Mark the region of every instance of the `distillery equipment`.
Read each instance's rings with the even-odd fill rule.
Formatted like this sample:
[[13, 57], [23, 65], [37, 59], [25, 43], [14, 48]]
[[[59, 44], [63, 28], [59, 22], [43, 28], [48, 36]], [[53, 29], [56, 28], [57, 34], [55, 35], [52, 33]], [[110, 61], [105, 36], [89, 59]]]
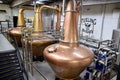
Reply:
[[79, 44], [78, 37], [78, 31], [77, 27], [79, 14], [80, 8], [80, 4], [76, 3], [77, 2], [73, 0], [69, 0], [68, 3], [65, 15], [64, 26], [63, 24], [64, 29], [63, 31], [63, 35], [60, 42], [58, 43], [60, 44], [53, 44], [49, 46], [46, 48], [45, 48], [44, 52], [44, 56], [46, 60], [53, 70], [55, 72], [56, 76], [63, 80], [76, 80], [79, 76], [82, 71], [93, 61], [94, 57], [94, 56], [93, 52], [86, 47], [82, 45]]
[[[112, 46], [115, 48], [118, 48], [118, 52], [120, 53], [120, 29], [115, 29], [113, 30], [112, 39], [117, 45]], [[117, 60], [118, 58], [117, 63], [119, 66], [120, 59], [120, 55], [116, 56], [118, 57]]]
[[24, 13], [22, 13], [26, 10], [34, 10], [34, 8], [26, 7], [22, 7], [24, 8], [19, 9], [18, 20], [17, 27], [9, 29], [8, 32], [8, 34], [10, 37], [11, 38], [14, 40], [15, 37], [18, 45], [19, 46], [21, 46], [22, 45], [21, 40], [21, 36], [22, 32], [21, 32], [24, 27], [26, 27], [24, 17]]
[[44, 30], [42, 19], [42, 10], [44, 9], [48, 9], [57, 11], [57, 15], [59, 15], [57, 18], [59, 18], [59, 19], [56, 20], [58, 20], [56, 24], [57, 24], [57, 29], [60, 25], [60, 21], [59, 23], [60, 19], [60, 12], [61, 13], [60, 7], [56, 8], [50, 6], [44, 5], [37, 7], [36, 11], [35, 12], [34, 20], [33, 25], [33, 30], [31, 32], [30, 36], [28, 38], [28, 46], [30, 47], [26, 47], [32, 50], [30, 50], [31, 52], [29, 53], [33, 55], [33, 57], [37, 58], [41, 58], [42, 57], [43, 59], [42, 55], [43, 57], [43, 52], [44, 48], [51, 44], [55, 43], [56, 41], [54, 37], [45, 33]]
[[60, 31], [60, 27], [61, 17], [61, 5], [57, 5], [57, 6], [59, 9], [59, 11], [57, 13], [57, 20], [56, 24], [55, 31]]

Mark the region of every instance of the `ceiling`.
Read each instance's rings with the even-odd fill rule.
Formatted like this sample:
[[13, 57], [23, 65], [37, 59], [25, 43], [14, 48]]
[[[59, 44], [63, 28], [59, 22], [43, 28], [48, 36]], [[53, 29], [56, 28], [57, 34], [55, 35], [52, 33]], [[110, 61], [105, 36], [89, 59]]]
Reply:
[[0, 1], [2, 1], [2, 4], [13, 4], [11, 3], [15, 0], [1, 0]]
[[[51, 3], [55, 1], [60, 1], [58, 0], [29, 0], [32, 1], [40, 1], [47, 4], [47, 3]], [[0, 0], [1, 1], [3, 2], [0, 4], [12, 4], [12, 2], [16, 1], [14, 0]]]
[[[0, 0], [0, 1], [4, 2], [2, 4], [14, 5], [12, 3], [16, 3], [14, 4], [15, 6], [22, 5], [22, 6], [34, 6], [30, 4], [33, 4], [33, 1], [36, 1], [36, 2], [39, 1], [39, 2], [42, 2], [43, 4], [50, 4], [55, 2], [62, 2], [63, 0]], [[93, 5], [93, 4], [107, 4], [107, 3], [117, 3], [120, 2], [120, 0], [81, 0], [81, 1], [83, 1], [83, 5], [91, 5], [91, 4]], [[39, 4], [39, 3], [36, 3], [36, 4]], [[67, 0], [66, 1], [67, 1]], [[80, 0], [79, 0], [80, 1]], [[21, 3], [20, 2], [21, 2]], [[20, 4], [19, 3], [20, 3]]]
[[[0, 2], [2, 1], [2, 3], [1, 3], [0, 4], [4, 4], [11, 5], [9, 6], [13, 5], [13, 2], [15, 6], [19, 4], [19, 5], [26, 6], [32, 6], [34, 5], [30, 5], [34, 3], [32, 2], [35, 1], [37, 2], [38, 1], [38, 3], [35, 4], [41, 4], [39, 2], [40, 2], [47, 5], [48, 4], [54, 3], [55, 2], [62, 1], [62, 0], [0, 0]], [[20, 1], [20, 5], [19, 3]], [[23, 2], [22, 3], [22, 1], [23, 1]]]

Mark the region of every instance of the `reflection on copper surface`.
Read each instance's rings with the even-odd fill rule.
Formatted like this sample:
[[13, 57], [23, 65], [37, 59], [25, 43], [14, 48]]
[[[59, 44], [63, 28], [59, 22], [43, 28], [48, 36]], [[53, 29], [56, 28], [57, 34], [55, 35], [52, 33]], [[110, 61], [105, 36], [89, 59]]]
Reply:
[[15, 37], [18, 44], [18, 45], [22, 45], [21, 40], [22, 29], [25, 27], [24, 12], [23, 14], [24, 10], [35, 10], [32, 8], [24, 7], [20, 9], [19, 8], [18, 20], [17, 27], [15, 28], [11, 28], [13, 29], [8, 30], [8, 33], [11, 38]]
[[73, 2], [70, 0], [69, 1], [67, 7], [67, 11], [65, 16], [64, 25], [64, 30], [62, 39], [59, 44], [55, 44], [51, 45], [46, 48], [45, 48], [44, 52], [44, 56], [46, 60], [56, 74], [56, 76], [60, 78], [60, 79], [67, 80], [77, 80], [77, 79], [82, 71], [93, 61], [94, 56], [92, 51], [90, 51], [87, 47], [80, 45], [79, 46], [78, 37], [78, 29], [77, 31], [78, 18], [80, 9], [80, 5], [77, 3], [76, 11], [71, 11], [75, 8], [72, 6], [74, 6]]
[[58, 16], [58, 21], [56, 22], [58, 22], [56, 26], [57, 28], [60, 24], [59, 18], [60, 19], [61, 18], [60, 15], [61, 11], [60, 8], [55, 8], [50, 6], [44, 5], [40, 6], [36, 9], [36, 10], [34, 18], [34, 24], [33, 28], [34, 26], [34, 31], [44, 31], [44, 29], [42, 19], [42, 10], [45, 8], [57, 11], [57, 14], [60, 14], [56, 16]]
[[59, 31], [60, 30], [60, 26], [61, 16], [61, 5], [57, 5], [57, 6], [59, 9], [59, 11], [57, 13], [57, 18], [56, 27], [56, 31]]
[[60, 20], [59, 19], [60, 19], [60, 15], [61, 12], [60, 8], [55, 8], [50, 6], [45, 5], [39, 6], [36, 10], [34, 18], [34, 23], [33, 27], [34, 29], [34, 33], [33, 31], [29, 38], [32, 39], [30, 42], [32, 45], [32, 52], [33, 56], [40, 57], [38, 56], [43, 56], [43, 52], [44, 48], [51, 44], [55, 43], [56, 42], [55, 38], [50, 35], [47, 34], [43, 32], [44, 30], [42, 19], [42, 10], [45, 8], [57, 11], [57, 15], [58, 13], [59, 15], [57, 18], [59, 18], [57, 22], [58, 22], [56, 27], [59, 26], [60, 26], [60, 22], [59, 22]]

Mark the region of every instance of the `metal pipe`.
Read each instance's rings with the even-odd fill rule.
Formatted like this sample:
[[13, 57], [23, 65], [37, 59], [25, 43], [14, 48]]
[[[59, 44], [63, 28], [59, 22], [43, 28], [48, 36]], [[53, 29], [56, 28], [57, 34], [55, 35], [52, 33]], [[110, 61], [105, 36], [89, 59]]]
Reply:
[[36, 10], [36, 1], [33, 1], [34, 9], [34, 13]]
[[76, 11], [76, 1], [74, 0], [72, 0], [74, 5], [74, 11]]
[[62, 9], [62, 15], [65, 16], [64, 12], [65, 14], [65, 0], [63, 0], [63, 2], [62, 6], [63, 4]]
[[105, 16], [106, 4], [103, 4], [102, 9], [102, 24], [100, 37], [100, 41], [104, 40], [103, 39], [103, 32], [104, 22]]
[[43, 51], [45, 47], [51, 44], [55, 43], [56, 40], [55, 39], [53, 36], [43, 33], [44, 29], [42, 19], [42, 11], [44, 8], [53, 9], [51, 10], [56, 10], [58, 12], [62, 11], [61, 10], [61, 8], [55, 8], [50, 6], [45, 5], [41, 6], [38, 6], [35, 13], [34, 19], [34, 23], [33, 27], [34, 29], [30, 36], [29, 37], [29, 38], [34, 40], [31, 41], [32, 46], [31, 44], [32, 50], [31, 54], [33, 54], [33, 56], [40, 57], [38, 56], [43, 56]]
[[58, 12], [62, 11], [58, 8], [55, 8], [50, 6], [44, 5], [43, 6], [39, 6], [36, 10], [34, 18], [34, 24], [33, 28], [34, 26], [34, 31], [44, 31], [42, 19], [42, 11], [45, 7], [46, 8], [58, 11]]
[[56, 31], [59, 31], [60, 29], [61, 16], [61, 6], [59, 5], [56, 6], [60, 9], [59, 10], [57, 13], [57, 18], [56, 27]]
[[18, 20], [17, 26], [20, 27], [25, 27], [25, 25], [24, 14], [23, 15], [24, 10], [35, 10], [33, 8], [23, 7], [20, 9], [19, 8]]
[[81, 39], [79, 38], [80, 36], [81, 30], [82, 18], [83, 9], [83, 5], [81, 4], [83, 4], [83, 0], [80, 0], [80, 10], [79, 21], [80, 23], [79, 24], [79, 37], [78, 35], [79, 40]]
[[78, 19], [80, 8], [79, 10], [80, 6], [81, 5], [77, 5], [76, 10], [77, 11], [73, 11], [74, 7], [73, 4], [74, 4], [72, 0], [69, 0], [67, 7], [67, 11], [65, 15], [64, 26], [63, 38], [62, 39], [60, 42], [61, 43], [51, 45], [45, 48], [44, 51], [44, 56], [46, 60], [49, 64], [53, 70], [56, 74], [56, 76], [63, 80], [76, 80], [79, 76], [82, 71], [93, 61], [94, 57], [93, 52], [91, 51], [86, 47], [79, 44], [78, 39], [78, 30], [77, 32]]

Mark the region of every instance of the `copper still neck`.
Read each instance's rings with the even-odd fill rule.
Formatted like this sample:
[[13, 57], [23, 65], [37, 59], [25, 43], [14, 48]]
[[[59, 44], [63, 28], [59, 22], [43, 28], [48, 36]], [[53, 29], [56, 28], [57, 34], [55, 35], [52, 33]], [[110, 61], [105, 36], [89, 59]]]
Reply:
[[50, 7], [52, 6], [42, 5], [44, 6], [39, 6], [36, 10], [34, 18], [34, 24], [33, 22], [34, 26], [33, 26], [35, 31], [44, 31], [42, 19], [42, 11], [45, 7], [46, 8], [58, 11], [59, 13], [60, 11], [60, 9], [58, 8]]
[[18, 20], [17, 26], [20, 27], [25, 27], [25, 26], [24, 13], [23, 14], [24, 10], [35, 10], [32, 8], [22, 7], [24, 8], [19, 9]]
[[49, 46], [44, 49], [44, 56], [46, 60], [49, 64], [55, 73], [57, 77], [58, 77], [63, 80], [76, 80], [79, 76], [82, 71], [88, 66], [89, 66], [92, 61], [93, 61], [94, 57], [94, 56], [93, 52], [86, 47], [82, 45], [81, 46], [78, 42], [78, 30], [77, 32], [78, 18], [80, 9], [80, 5], [76, 2], [74, 1], [76, 0], [69, 0], [67, 7], [64, 23], [63, 27], [64, 25], [63, 37], [60, 43], [58, 44], [53, 44]]
[[[72, 5], [74, 5], [72, 1], [69, 1], [67, 6], [65, 18], [63, 27], [64, 27], [63, 35], [62, 40], [62, 42], [73, 43], [78, 43], [78, 32], [77, 27], [78, 23], [79, 9], [76, 9], [76, 11], [74, 11], [74, 6]], [[76, 7], [79, 8], [81, 7]]]

